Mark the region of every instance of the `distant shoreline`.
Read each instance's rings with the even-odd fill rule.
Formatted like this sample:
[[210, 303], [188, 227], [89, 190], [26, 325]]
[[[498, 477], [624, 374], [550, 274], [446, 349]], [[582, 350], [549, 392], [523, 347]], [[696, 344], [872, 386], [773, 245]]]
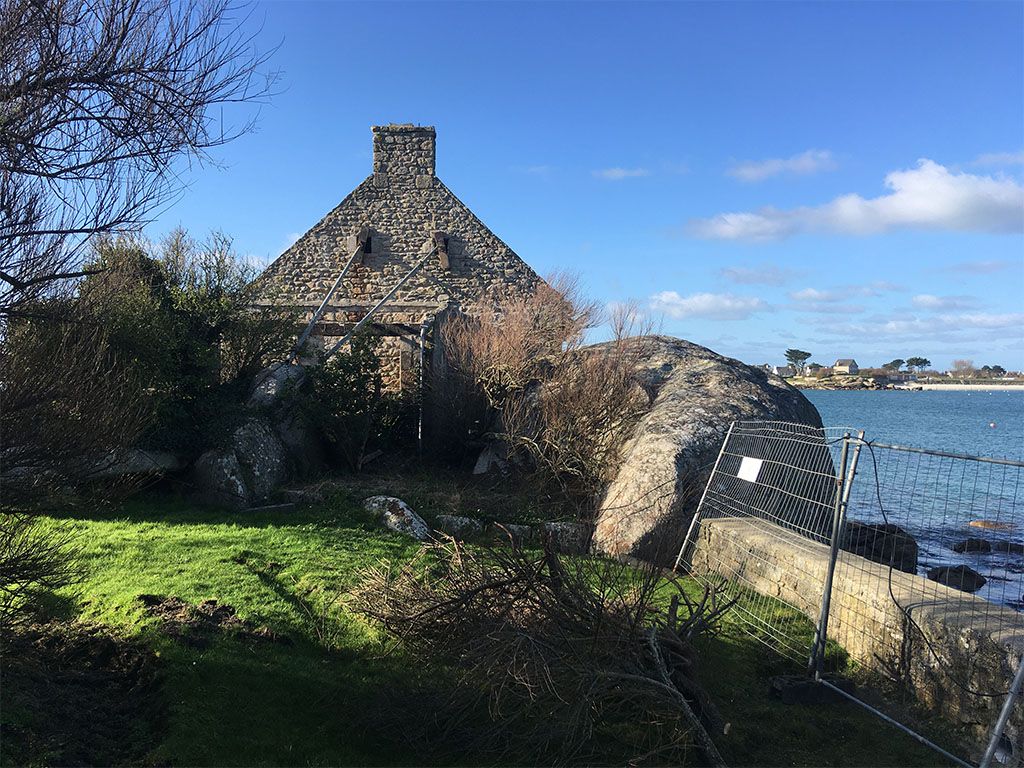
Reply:
[[936, 383], [914, 383], [896, 387], [892, 389], [880, 388], [832, 388], [797, 386], [798, 389], [810, 391], [876, 391], [880, 392], [887, 391], [917, 391], [921, 390], [936, 391], [1024, 391], [1024, 384], [978, 384]]
[[947, 391], [971, 391], [975, 390], [986, 391], [1024, 391], [1024, 384], [966, 384], [948, 383], [922, 383], [910, 385], [907, 389], [918, 387], [924, 390]]

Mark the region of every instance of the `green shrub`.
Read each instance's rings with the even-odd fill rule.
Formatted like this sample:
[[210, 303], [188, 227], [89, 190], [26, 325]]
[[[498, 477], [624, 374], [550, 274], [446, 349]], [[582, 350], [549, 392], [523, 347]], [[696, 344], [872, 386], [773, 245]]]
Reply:
[[347, 349], [339, 352], [321, 364], [308, 368], [308, 376], [299, 393], [300, 403], [312, 423], [316, 425], [331, 448], [337, 461], [358, 472], [365, 456], [373, 450], [397, 447], [411, 440], [415, 413], [415, 396], [386, 391], [378, 351], [380, 338], [358, 333]]
[[238, 257], [226, 235], [215, 234], [202, 244], [177, 229], [155, 247], [131, 238], [101, 239], [94, 244], [95, 257], [89, 268], [96, 271], [81, 284], [78, 299], [106, 332], [120, 360], [144, 383], [153, 420], [142, 441], [146, 446], [195, 454], [224, 440], [241, 417], [253, 374], [286, 355], [298, 329], [296, 313], [271, 305], [253, 282], [258, 270]]

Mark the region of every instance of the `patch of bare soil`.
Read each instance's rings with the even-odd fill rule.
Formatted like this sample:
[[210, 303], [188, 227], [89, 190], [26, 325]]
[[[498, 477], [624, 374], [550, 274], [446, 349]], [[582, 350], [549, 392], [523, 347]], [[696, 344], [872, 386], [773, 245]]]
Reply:
[[26, 627], [4, 638], [2, 650], [2, 710], [0, 714], [0, 765], [49, 765], [72, 766], [152, 764], [151, 750], [160, 741], [166, 719], [158, 659], [145, 644], [111, 635], [108, 629], [97, 625], [53, 623]]
[[208, 647], [218, 634], [227, 634], [241, 640], [263, 642], [290, 643], [290, 638], [276, 633], [266, 626], [257, 627], [238, 617], [234, 606], [219, 603], [216, 599], [207, 599], [195, 606], [177, 597], [163, 597], [155, 595], [141, 595], [137, 598], [144, 606], [147, 613], [159, 619], [161, 631], [191, 648], [200, 649]]

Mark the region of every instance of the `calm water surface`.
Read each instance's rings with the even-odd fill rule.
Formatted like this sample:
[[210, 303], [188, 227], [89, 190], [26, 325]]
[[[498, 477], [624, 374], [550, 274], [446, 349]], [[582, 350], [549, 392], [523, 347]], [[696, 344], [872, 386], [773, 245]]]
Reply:
[[[919, 544], [918, 574], [925, 575], [931, 567], [966, 565], [989, 580], [976, 595], [1021, 610], [1024, 606], [1024, 559], [1019, 552], [955, 553], [953, 547], [968, 538], [1024, 545], [1024, 469], [1006, 466], [877, 449], [862, 451], [849, 506], [849, 518], [878, 523], [893, 522], [908, 531]], [[914, 392], [884, 391], [807, 391], [803, 394], [817, 407], [824, 425], [864, 429], [867, 440], [980, 456], [1024, 460], [1024, 391], [936, 391]], [[996, 520], [1006, 525], [1002, 530], [988, 530], [968, 525], [973, 520]]]
[[890, 391], [834, 391], [811, 390], [803, 392], [820, 412], [824, 426], [845, 426], [866, 430], [865, 439], [931, 449], [1003, 458], [1024, 459], [1024, 391], [934, 391], [912, 392]]

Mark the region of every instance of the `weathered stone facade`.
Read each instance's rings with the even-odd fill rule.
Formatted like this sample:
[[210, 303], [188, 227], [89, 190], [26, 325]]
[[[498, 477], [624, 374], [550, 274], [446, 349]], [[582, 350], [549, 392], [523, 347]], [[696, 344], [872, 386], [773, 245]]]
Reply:
[[373, 173], [267, 268], [262, 277], [267, 295], [274, 302], [303, 309], [308, 320], [327, 294], [354, 249], [361, 229], [369, 235], [369, 242], [339, 287], [314, 332], [310, 350], [329, 347], [359, 320], [411, 270], [436, 241], [447, 252], [435, 254], [372, 319], [378, 332], [388, 336], [381, 354], [389, 381], [411, 378], [418, 356], [418, 331], [420, 324], [450, 305], [464, 309], [505, 291], [532, 291], [539, 279], [536, 273], [470, 211], [435, 175], [436, 151], [435, 128], [407, 125], [373, 126]]

